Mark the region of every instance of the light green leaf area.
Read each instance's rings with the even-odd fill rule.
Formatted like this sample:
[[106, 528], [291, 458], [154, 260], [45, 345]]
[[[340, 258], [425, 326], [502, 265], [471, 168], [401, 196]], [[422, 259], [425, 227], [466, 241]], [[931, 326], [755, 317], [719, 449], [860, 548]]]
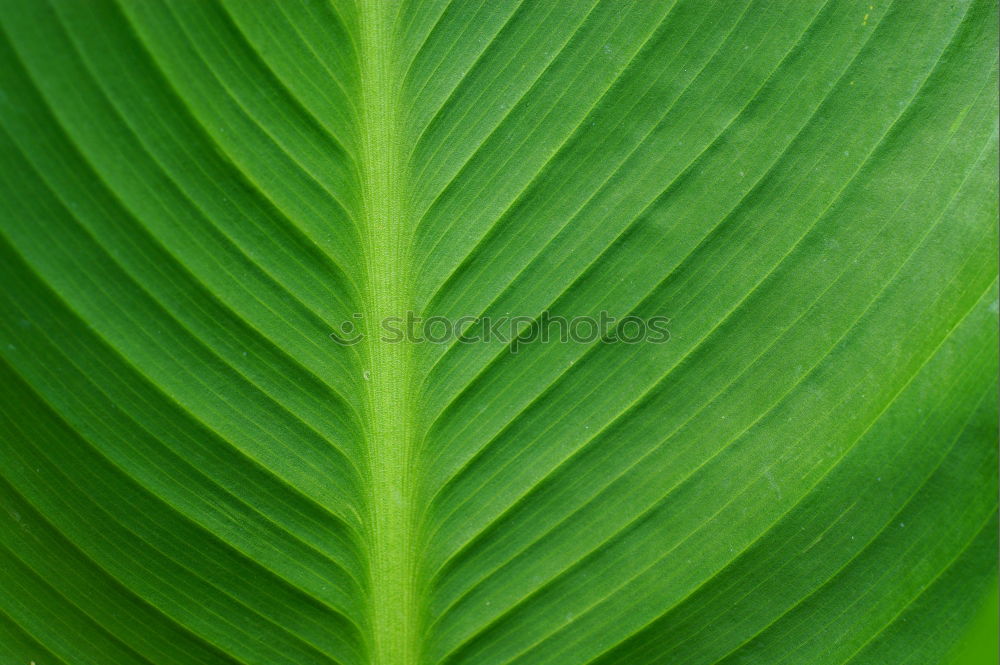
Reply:
[[[976, 614], [997, 562], [997, 2], [989, 0], [0, 0], [0, 661], [5, 665], [879, 665], [944, 663]], [[555, 340], [422, 342], [388, 339], [382, 324], [410, 312], [419, 317], [530, 317], [561, 317], [670, 318], [667, 343]], [[351, 346], [330, 337], [348, 321], [364, 339]]]

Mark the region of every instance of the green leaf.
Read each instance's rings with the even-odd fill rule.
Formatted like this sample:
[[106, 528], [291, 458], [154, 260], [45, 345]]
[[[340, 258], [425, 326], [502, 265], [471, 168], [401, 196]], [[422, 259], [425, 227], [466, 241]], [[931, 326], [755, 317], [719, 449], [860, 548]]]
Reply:
[[[25, 665], [548, 665], [922, 664], [945, 662], [977, 612], [997, 564], [997, 0], [0, 0], [0, 661]], [[588, 326], [614, 318], [600, 338]]]

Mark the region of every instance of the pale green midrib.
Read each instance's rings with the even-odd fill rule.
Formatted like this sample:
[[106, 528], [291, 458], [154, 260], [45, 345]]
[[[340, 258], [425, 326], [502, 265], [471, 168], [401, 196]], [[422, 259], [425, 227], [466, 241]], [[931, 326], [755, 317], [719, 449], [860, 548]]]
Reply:
[[393, 3], [382, 0], [364, 0], [360, 3], [359, 60], [362, 101], [360, 161], [367, 282], [364, 307], [368, 367], [364, 368], [369, 425], [367, 451], [370, 486], [368, 498], [368, 559], [370, 575], [371, 664], [376, 665], [417, 665], [420, 651], [415, 590], [413, 547], [413, 505], [411, 401], [409, 397], [409, 345], [379, 340], [379, 322], [389, 317], [404, 316], [408, 305], [406, 248], [409, 234], [401, 196], [406, 172], [398, 140], [399, 126], [396, 78], [391, 62]]

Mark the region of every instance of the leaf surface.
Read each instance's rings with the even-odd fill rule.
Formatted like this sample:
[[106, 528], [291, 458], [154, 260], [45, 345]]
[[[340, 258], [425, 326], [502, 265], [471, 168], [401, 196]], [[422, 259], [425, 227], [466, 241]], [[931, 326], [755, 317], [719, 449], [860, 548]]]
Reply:
[[[933, 663], [945, 660], [997, 577], [997, 5], [995, 1], [531, 0], [1, 0], [0, 27], [0, 660], [41, 665], [669, 665]], [[583, 328], [604, 316], [626, 326], [670, 321], [661, 343], [596, 339]], [[436, 341], [395, 338], [411, 315], [429, 335], [466, 318], [467, 334]], [[504, 317], [519, 317], [521, 336], [470, 340]], [[575, 339], [538, 340], [550, 317], [565, 323]]]

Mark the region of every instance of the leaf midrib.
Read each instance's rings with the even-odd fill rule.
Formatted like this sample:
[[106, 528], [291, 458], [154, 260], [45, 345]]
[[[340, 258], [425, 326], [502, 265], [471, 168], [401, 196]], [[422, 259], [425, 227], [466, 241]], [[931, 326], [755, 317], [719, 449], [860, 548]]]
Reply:
[[362, 306], [366, 332], [363, 377], [369, 424], [366, 439], [368, 483], [367, 540], [370, 587], [371, 662], [376, 665], [416, 665], [420, 652], [415, 585], [414, 533], [413, 472], [413, 401], [410, 394], [410, 349], [407, 343], [391, 343], [380, 339], [378, 323], [390, 317], [404, 317], [409, 303], [407, 259], [408, 231], [403, 192], [407, 169], [399, 141], [400, 127], [397, 72], [393, 69], [392, 28], [395, 17], [395, 4], [376, 0], [366, 0], [360, 4], [358, 49], [362, 104], [360, 166], [366, 283]]

